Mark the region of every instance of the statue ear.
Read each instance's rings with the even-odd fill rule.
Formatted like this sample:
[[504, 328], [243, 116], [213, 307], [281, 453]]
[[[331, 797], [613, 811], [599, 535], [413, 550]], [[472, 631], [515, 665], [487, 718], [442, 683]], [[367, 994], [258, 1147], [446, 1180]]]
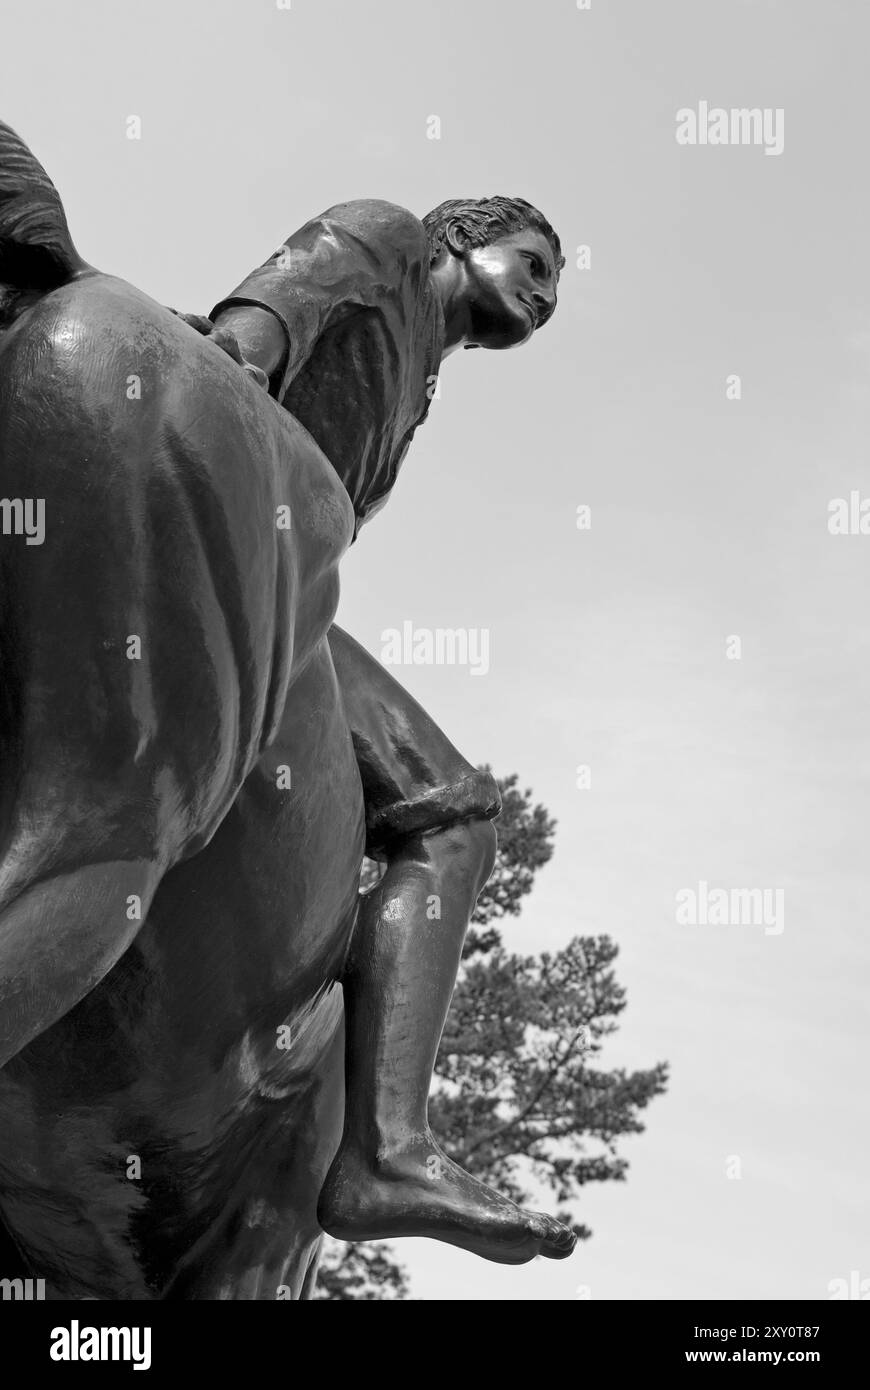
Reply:
[[468, 234], [461, 222], [456, 219], [450, 219], [446, 225], [445, 234], [445, 239], [451, 252], [460, 258], [467, 254], [471, 244]]

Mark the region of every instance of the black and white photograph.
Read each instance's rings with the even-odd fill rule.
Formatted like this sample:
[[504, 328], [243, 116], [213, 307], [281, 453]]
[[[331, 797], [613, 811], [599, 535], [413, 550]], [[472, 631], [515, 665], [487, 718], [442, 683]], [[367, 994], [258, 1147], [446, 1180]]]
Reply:
[[[840, 1364], [870, 1293], [868, 1034], [870, 855], [870, 196], [867, 189], [869, 7], [860, 0], [29, 0], [0, 0], [0, 1330], [35, 1374], [179, 1370], [187, 1302], [569, 1302], [557, 1333], [625, 1347], [624, 1367], [663, 1371], [693, 1363]], [[252, 1324], [242, 1310], [202, 1313], [217, 1340], [299, 1334], [279, 1307]]]

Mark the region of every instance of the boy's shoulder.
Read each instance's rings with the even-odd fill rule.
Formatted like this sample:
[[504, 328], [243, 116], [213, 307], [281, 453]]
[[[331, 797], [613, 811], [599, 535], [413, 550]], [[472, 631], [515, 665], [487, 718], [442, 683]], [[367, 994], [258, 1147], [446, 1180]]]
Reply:
[[428, 237], [421, 220], [404, 207], [382, 199], [358, 199], [337, 204], [325, 211], [319, 220], [347, 231], [356, 239], [383, 253], [399, 251], [412, 260], [428, 260]]

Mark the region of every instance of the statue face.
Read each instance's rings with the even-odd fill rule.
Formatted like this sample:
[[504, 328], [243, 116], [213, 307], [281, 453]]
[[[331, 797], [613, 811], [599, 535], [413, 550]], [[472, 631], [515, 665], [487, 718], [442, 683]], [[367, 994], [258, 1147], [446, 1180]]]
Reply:
[[487, 246], [466, 248], [465, 266], [471, 317], [470, 344], [499, 351], [527, 342], [540, 322], [553, 311], [556, 301], [556, 269], [553, 251], [547, 238], [539, 231], [529, 228], [506, 236]]

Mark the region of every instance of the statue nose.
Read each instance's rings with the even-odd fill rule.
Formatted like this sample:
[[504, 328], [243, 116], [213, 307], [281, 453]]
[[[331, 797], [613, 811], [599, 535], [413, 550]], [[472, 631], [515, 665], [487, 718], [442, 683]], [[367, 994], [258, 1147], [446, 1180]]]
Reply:
[[546, 293], [536, 288], [532, 293], [532, 298], [539, 322], [543, 321], [552, 313], [555, 303], [555, 293]]

